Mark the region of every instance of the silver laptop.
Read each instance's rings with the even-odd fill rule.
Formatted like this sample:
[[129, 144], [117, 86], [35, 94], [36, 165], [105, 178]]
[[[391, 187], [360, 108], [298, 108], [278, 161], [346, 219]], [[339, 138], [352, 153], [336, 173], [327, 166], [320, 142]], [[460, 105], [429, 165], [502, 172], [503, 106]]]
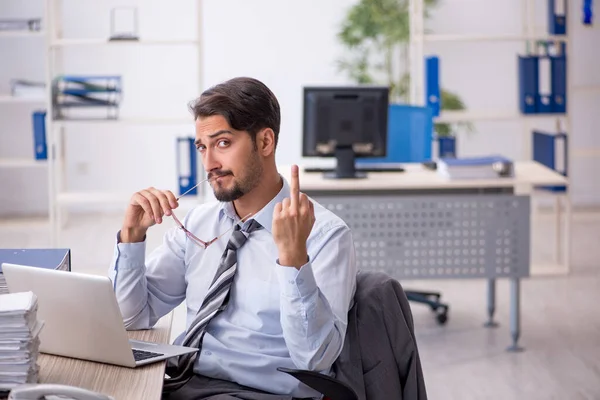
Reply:
[[10, 293], [32, 291], [38, 298], [38, 309], [37, 318], [45, 323], [40, 335], [40, 352], [45, 353], [129, 367], [140, 366], [183, 354], [197, 351], [199, 349], [166, 344], [160, 344], [129, 339], [127, 334], [113, 289], [112, 283], [108, 277], [4, 263], [2, 269]]

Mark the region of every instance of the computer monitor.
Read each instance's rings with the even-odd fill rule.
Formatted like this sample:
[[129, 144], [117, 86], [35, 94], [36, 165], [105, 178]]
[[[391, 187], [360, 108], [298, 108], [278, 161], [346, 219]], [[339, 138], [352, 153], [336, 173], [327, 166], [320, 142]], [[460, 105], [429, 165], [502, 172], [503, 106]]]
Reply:
[[356, 170], [355, 157], [385, 157], [387, 149], [389, 91], [389, 87], [356, 85], [340, 87], [305, 87], [303, 94], [303, 145], [302, 156], [307, 157], [335, 157], [337, 162], [336, 166], [331, 173], [324, 173], [327, 178], [361, 178], [367, 176], [362, 172]]

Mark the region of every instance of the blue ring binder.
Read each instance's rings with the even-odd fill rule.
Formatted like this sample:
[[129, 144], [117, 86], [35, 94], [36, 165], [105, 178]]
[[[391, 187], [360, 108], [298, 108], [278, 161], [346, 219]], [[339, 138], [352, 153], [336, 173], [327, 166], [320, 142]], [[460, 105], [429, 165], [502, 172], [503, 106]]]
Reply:
[[[186, 191], [191, 190], [184, 196], [198, 195], [198, 188], [190, 189], [197, 185], [197, 152], [194, 143], [195, 139], [191, 137], [181, 137], [177, 139], [176, 153], [177, 155], [177, 170], [178, 176], [179, 196], [182, 196]], [[190, 168], [186, 172], [182, 171], [183, 167], [181, 160], [184, 155], [188, 157], [186, 168]]]

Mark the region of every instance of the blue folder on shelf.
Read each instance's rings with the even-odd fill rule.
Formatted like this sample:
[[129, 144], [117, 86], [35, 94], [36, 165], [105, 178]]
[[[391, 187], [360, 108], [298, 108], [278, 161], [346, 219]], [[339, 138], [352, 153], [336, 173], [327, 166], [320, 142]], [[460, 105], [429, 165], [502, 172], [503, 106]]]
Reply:
[[34, 155], [35, 159], [40, 160], [46, 160], [47, 158], [46, 124], [45, 126], [46, 111], [35, 111], [32, 116], [33, 130], [34, 151]]
[[538, 72], [539, 68], [539, 60], [537, 56], [531, 55], [524, 56], [518, 56], [519, 82], [519, 105], [520, 111], [524, 114], [533, 114], [537, 112], [537, 108], [539, 87], [539, 76]]
[[593, 0], [583, 0], [583, 11], [582, 16], [583, 24], [586, 25], [592, 25], [593, 17]]
[[567, 70], [566, 47], [564, 43], [559, 47], [558, 54], [550, 55], [551, 82], [552, 104], [552, 112], [557, 113], [565, 113], [567, 105]]
[[552, 75], [552, 59], [546, 50], [546, 54], [538, 57], [538, 89], [536, 105], [536, 113], [552, 113], [553, 111]]
[[181, 137], [177, 139], [177, 169], [179, 193], [180, 196], [187, 191], [190, 190], [185, 196], [197, 195], [198, 191], [198, 188], [190, 189], [197, 185], [197, 152], [194, 144], [195, 140], [193, 137]]
[[567, 0], [548, 0], [548, 26], [549, 34], [554, 35], [565, 35], [567, 27], [566, 28], [567, 20]]
[[441, 100], [439, 72], [439, 57], [435, 56], [425, 58], [426, 71], [425, 72], [426, 79], [425, 86], [425, 92], [426, 96], [425, 103], [428, 107], [432, 109], [432, 116], [435, 117], [439, 116], [441, 108]]
[[[543, 165], [565, 176], [568, 174], [568, 139], [566, 133], [549, 133], [538, 131], [534, 131], [532, 136], [533, 146], [533, 159]], [[557, 192], [564, 192], [567, 190], [566, 186], [543, 186], [542, 189]]]

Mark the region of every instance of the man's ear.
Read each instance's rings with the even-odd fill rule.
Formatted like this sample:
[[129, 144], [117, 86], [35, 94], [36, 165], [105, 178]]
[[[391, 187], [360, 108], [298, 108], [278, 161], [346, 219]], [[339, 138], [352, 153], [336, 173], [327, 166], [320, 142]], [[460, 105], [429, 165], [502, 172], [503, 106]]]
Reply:
[[265, 128], [258, 133], [257, 138], [257, 144], [259, 153], [264, 156], [268, 156], [273, 154], [275, 150], [275, 134], [271, 128]]

